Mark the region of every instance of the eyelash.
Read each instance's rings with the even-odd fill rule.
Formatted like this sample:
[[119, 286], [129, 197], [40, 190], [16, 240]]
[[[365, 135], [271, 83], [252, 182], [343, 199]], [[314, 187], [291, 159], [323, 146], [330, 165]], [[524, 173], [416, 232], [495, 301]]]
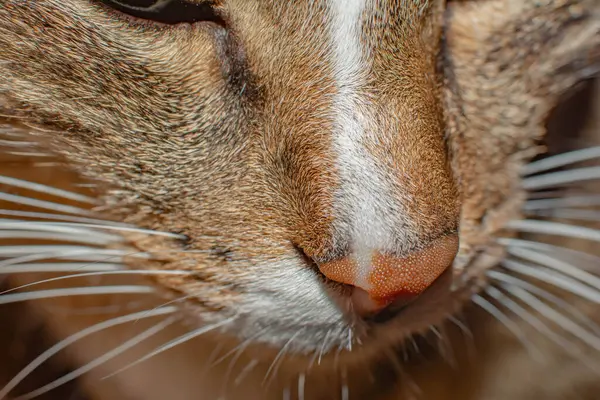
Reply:
[[209, 1], [198, 3], [190, 3], [184, 0], [98, 0], [103, 5], [128, 16], [136, 19], [170, 25], [185, 23], [210, 22], [225, 26], [225, 22], [213, 6], [213, 2]]

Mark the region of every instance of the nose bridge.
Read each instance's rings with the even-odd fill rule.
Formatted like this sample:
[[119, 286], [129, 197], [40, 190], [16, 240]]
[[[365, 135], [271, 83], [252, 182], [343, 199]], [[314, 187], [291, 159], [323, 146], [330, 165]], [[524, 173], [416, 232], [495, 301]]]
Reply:
[[[332, 101], [332, 144], [336, 155], [335, 168], [340, 183], [335, 195], [334, 210], [337, 231], [346, 232], [350, 247], [355, 249], [370, 248], [396, 253], [405, 253], [456, 227], [457, 218], [456, 195], [443, 140], [443, 129], [435, 79], [435, 70], [427, 51], [420, 48], [418, 28], [410, 33], [401, 15], [393, 15], [391, 3], [359, 0], [341, 1], [330, 0], [329, 38], [331, 45], [332, 80], [336, 91]], [[389, 23], [379, 24], [374, 18], [379, 12], [384, 14]], [[406, 6], [406, 15], [410, 15], [411, 6]], [[394, 65], [389, 63], [389, 58], [396, 58]], [[385, 39], [376, 41], [374, 35]]]
[[[417, 47], [411, 37], [394, 37], [395, 32], [405, 32], [405, 27], [390, 25], [390, 21], [397, 24], [407, 19], [392, 15], [394, 1], [356, 0], [322, 0], [304, 8], [282, 3], [283, 14], [277, 16], [294, 28], [284, 35], [277, 35], [270, 20], [264, 23], [273, 36], [255, 38], [265, 46], [271, 46], [267, 58], [259, 48], [249, 47], [249, 57], [267, 89], [264, 128], [260, 133], [267, 156], [263, 164], [267, 166], [266, 180], [277, 184], [276, 192], [281, 204], [291, 205], [283, 216], [294, 235], [292, 240], [300, 244], [311, 255], [325, 259], [349, 252], [359, 253], [373, 250], [404, 256], [456, 226], [456, 209], [448, 206], [456, 197], [452, 190], [452, 180], [446, 160], [440, 116], [433, 84], [424, 76], [432, 72], [430, 65], [404, 50]], [[389, 21], [378, 25], [374, 18], [382, 12]], [[392, 64], [386, 63], [397, 51], [403, 54]], [[385, 43], [372, 38], [376, 36], [387, 39]]]
[[[376, 108], [377, 117], [371, 119], [376, 122], [370, 128], [373, 133], [366, 138], [364, 145], [375, 164], [386, 189], [384, 197], [379, 197], [377, 201], [387, 205], [387, 209], [396, 210], [398, 218], [394, 220], [394, 230], [410, 228], [414, 237], [406, 239], [418, 241], [432, 239], [455, 230], [459, 215], [458, 194], [443, 134], [442, 112], [433, 95], [428, 99], [416, 95], [412, 98], [395, 99], [390, 96], [381, 96]], [[421, 90], [427, 90], [427, 86], [422, 86]]]

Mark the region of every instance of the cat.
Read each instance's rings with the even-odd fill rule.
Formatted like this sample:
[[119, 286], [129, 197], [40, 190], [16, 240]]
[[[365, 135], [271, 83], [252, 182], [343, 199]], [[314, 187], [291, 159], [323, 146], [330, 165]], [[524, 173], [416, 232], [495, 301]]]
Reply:
[[[542, 190], [554, 202], [570, 201], [564, 188], [600, 177], [596, 169], [554, 170], [599, 158], [596, 146], [543, 159], [547, 119], [562, 97], [600, 72], [600, 3], [596, 0], [506, 0], [472, 1], [326, 0], [300, 1], [258, 0], [180, 1], [0, 0], [0, 103], [7, 149], [22, 146], [28, 151], [7, 151], [2, 166], [3, 197], [14, 220], [6, 219], [2, 264], [10, 289], [0, 296], [0, 305], [32, 300], [23, 318], [40, 319], [55, 342], [37, 360], [45, 362], [64, 349], [71, 371], [28, 391], [19, 388], [30, 367], [10, 378], [0, 395], [23, 400], [53, 393], [54, 386], [80, 378], [81, 391], [93, 399], [378, 399], [421, 398], [534, 398], [545, 391], [532, 377], [545, 366], [574, 365], [575, 376], [556, 376], [555, 399], [569, 399], [576, 384], [593, 394], [598, 346], [593, 269], [584, 269], [595, 260], [522, 235], [554, 233], [598, 242], [598, 228], [548, 222], [532, 195]], [[469, 346], [453, 351], [454, 336], [472, 334], [492, 348], [474, 366], [462, 368]], [[556, 354], [523, 333], [528, 322], [567, 351], [570, 361], [548, 362]], [[459, 369], [422, 361], [435, 351]], [[505, 325], [511, 335], [480, 315], [469, 325], [464, 319], [486, 312]], [[578, 343], [556, 334], [542, 319], [553, 321]], [[514, 336], [524, 343], [511, 363]], [[547, 285], [566, 290], [558, 298]], [[517, 375], [505, 382], [506, 370]]]

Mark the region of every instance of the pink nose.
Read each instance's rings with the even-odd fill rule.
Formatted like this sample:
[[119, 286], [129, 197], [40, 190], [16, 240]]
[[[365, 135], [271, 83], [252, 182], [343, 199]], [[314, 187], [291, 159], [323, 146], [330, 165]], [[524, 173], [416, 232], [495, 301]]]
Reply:
[[361, 314], [371, 314], [382, 310], [395, 301], [409, 301], [424, 292], [444, 271], [450, 267], [457, 253], [459, 241], [456, 234], [438, 239], [422, 250], [401, 258], [375, 251], [366, 254], [353, 254], [347, 257], [319, 264], [320, 271], [331, 280], [355, 286], [352, 298], [354, 309]]

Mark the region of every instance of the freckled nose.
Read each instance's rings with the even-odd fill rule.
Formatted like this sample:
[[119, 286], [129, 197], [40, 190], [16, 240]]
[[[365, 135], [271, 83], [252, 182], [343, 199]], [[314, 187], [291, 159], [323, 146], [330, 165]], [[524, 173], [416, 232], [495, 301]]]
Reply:
[[347, 257], [323, 263], [318, 264], [320, 271], [331, 280], [355, 286], [352, 296], [352, 302], [355, 310], [360, 314], [373, 314], [381, 311], [389, 305], [397, 301], [410, 301], [425, 291], [444, 271], [450, 267], [457, 253], [459, 244], [458, 235], [450, 235], [436, 240], [423, 250], [410, 254], [405, 257], [397, 257], [374, 250], [355, 251]]

